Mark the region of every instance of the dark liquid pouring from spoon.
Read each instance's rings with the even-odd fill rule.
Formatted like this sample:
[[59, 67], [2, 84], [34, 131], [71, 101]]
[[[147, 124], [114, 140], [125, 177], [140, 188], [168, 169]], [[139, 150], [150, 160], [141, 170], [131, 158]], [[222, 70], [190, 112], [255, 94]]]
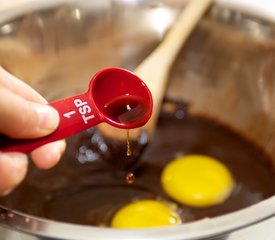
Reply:
[[[132, 154], [132, 152], [130, 140], [130, 130], [128, 129], [126, 129], [126, 142], [127, 148], [126, 153], [127, 157], [130, 157]], [[135, 180], [135, 176], [133, 172], [128, 172], [126, 175], [126, 179], [125, 177], [127, 184], [133, 184]]]
[[[144, 117], [144, 116], [148, 111], [149, 107], [147, 103], [145, 102], [143, 98], [136, 96], [126, 94], [128, 95], [121, 96], [114, 99], [109, 103], [105, 105], [105, 110], [106, 108], [107, 115], [112, 116], [112, 118], [117, 120], [118, 122], [123, 123], [129, 123], [133, 122], [138, 121]], [[127, 129], [126, 131], [127, 137], [126, 135], [127, 147], [127, 152], [126, 152], [128, 157], [132, 155], [131, 145], [130, 144], [129, 129]], [[134, 183], [135, 179], [134, 173], [130, 172], [128, 172], [126, 176], [126, 181], [129, 185], [130, 184]]]

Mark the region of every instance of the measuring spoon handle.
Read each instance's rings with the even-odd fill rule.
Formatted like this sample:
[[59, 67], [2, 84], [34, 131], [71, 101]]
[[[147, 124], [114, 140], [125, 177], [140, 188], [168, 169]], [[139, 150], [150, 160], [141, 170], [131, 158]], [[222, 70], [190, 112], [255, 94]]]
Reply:
[[56, 130], [52, 133], [46, 136], [34, 139], [16, 139], [10, 138], [6, 136], [0, 136], [0, 150], [7, 152], [17, 152], [28, 153], [42, 145], [58, 140], [63, 139], [96, 125], [102, 122], [100, 115], [96, 112], [93, 101], [90, 100], [87, 93], [79, 95], [60, 100], [49, 104], [58, 111], [60, 117], [60, 121], [58, 126]]

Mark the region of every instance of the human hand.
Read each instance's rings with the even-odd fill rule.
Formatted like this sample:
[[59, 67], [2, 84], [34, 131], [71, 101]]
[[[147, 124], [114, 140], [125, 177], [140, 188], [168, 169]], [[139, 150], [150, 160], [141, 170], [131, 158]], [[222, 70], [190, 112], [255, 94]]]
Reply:
[[[49, 134], [55, 130], [59, 122], [59, 116], [57, 111], [53, 108], [47, 105], [47, 101], [33, 89], [29, 86], [4, 70], [4, 69], [0, 67], [0, 111], [1, 115], [0, 122], [0, 134], [3, 134], [12, 138], [38, 138]], [[4, 196], [11, 192], [24, 178], [27, 172], [28, 158], [26, 154], [15, 152], [0, 152], [0, 195]], [[31, 157], [38, 168], [47, 169], [55, 165], [59, 160], [65, 149], [65, 140], [55, 141], [38, 148], [31, 153]]]

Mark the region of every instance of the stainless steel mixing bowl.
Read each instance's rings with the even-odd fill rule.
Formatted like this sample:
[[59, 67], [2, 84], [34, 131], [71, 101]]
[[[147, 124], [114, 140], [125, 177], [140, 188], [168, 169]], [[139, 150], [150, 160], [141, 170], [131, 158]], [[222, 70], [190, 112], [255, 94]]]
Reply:
[[[91, 75], [101, 68], [113, 66], [125, 67], [132, 70], [155, 48], [175, 19], [180, 9], [184, 5], [182, 1], [105, 0], [81, 1], [31, 1], [31, 4], [21, 4], [19, 8], [14, 8], [1, 13], [0, 38], [0, 65], [27, 82], [40, 92], [50, 101], [85, 91]], [[275, 79], [274, 70], [275, 56], [274, 25], [270, 22], [217, 3], [201, 22], [180, 53], [171, 73], [167, 94], [190, 103], [190, 112], [194, 114], [203, 114], [215, 118], [232, 127], [265, 149], [273, 158], [275, 167], [275, 124], [274, 120], [275, 88]], [[47, 220], [17, 212], [0, 205], [0, 239], [40, 240], [45, 239], [83, 240], [132, 239], [166, 239], [186, 239], [250, 239], [275, 239], [275, 196], [242, 210], [221, 216], [176, 226], [148, 229], [123, 230], [84, 226]]]

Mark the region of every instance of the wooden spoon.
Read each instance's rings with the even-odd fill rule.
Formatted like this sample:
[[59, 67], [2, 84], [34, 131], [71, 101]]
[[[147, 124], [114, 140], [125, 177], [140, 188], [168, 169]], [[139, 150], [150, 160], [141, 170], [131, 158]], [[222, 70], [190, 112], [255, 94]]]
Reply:
[[[154, 103], [153, 108], [153, 113], [146, 125], [141, 128], [131, 130], [131, 138], [135, 138], [139, 135], [141, 131], [146, 131], [149, 135], [150, 139], [154, 131], [155, 127], [161, 107], [163, 98], [165, 94], [166, 87], [169, 76], [170, 70], [178, 53], [206, 11], [213, 1], [214, 0], [189, 0], [179, 16], [177, 20], [167, 34], [164, 39], [154, 51], [138, 66], [134, 72], [147, 84], [152, 94]], [[99, 127], [100, 131], [106, 136], [115, 139], [125, 139], [126, 137], [125, 131], [113, 127], [106, 124], [100, 124]]]

